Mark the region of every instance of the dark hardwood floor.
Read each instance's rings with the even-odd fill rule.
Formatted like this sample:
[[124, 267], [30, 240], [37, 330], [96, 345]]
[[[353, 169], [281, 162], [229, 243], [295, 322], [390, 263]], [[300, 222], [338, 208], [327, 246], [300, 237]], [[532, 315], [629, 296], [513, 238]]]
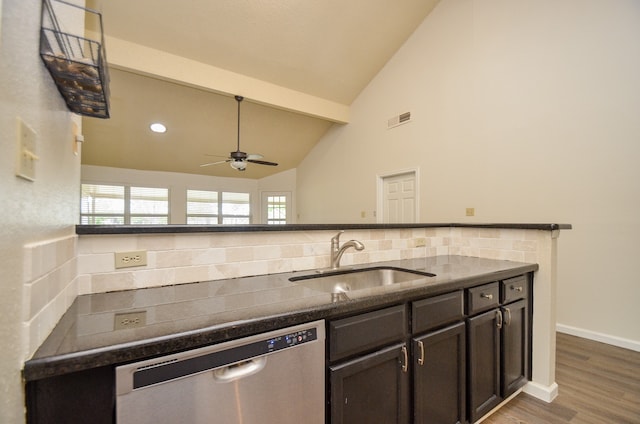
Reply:
[[557, 333], [557, 356], [556, 381], [559, 386], [559, 393], [556, 399], [550, 404], [539, 400], [529, 395], [522, 393], [482, 423], [485, 424], [560, 424], [564, 423], [597, 424], [640, 424], [640, 352], [625, 349], [569, 335]]

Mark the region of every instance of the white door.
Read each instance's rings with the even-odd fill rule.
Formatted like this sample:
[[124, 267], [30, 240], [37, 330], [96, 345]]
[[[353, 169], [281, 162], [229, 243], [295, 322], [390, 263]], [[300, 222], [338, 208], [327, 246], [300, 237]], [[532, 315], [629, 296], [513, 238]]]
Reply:
[[292, 223], [291, 198], [291, 192], [262, 192], [262, 203], [261, 207], [262, 215], [261, 223], [272, 224], [283, 224]]
[[383, 223], [412, 223], [416, 222], [416, 208], [417, 204], [416, 193], [416, 176], [415, 172], [409, 172], [400, 174], [387, 176], [382, 178], [383, 197], [382, 201], [383, 205]]

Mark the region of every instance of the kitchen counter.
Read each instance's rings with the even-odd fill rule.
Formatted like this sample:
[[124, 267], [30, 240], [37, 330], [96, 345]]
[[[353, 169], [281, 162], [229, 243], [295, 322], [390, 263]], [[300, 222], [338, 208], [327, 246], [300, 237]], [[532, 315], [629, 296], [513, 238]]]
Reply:
[[[355, 267], [391, 266], [433, 273], [436, 277], [425, 277], [409, 282], [348, 293], [352, 300], [332, 302], [331, 294], [316, 291], [288, 279], [293, 276], [310, 274], [315, 271], [305, 271], [221, 280], [79, 296], [32, 358], [26, 362], [23, 373], [26, 382], [107, 365], [113, 365], [200, 347], [275, 329], [320, 319], [330, 319], [440, 293], [481, 284], [537, 270], [537, 264], [457, 256], [437, 256], [425, 258], [383, 262]], [[115, 314], [145, 311], [145, 324], [135, 328], [114, 330]]]
[[97, 225], [76, 225], [76, 234], [81, 235], [135, 234], [211, 233], [266, 232], [301, 231], [336, 230], [391, 229], [434, 228], [448, 227], [453, 228], [473, 228], [516, 229], [551, 231], [571, 229], [571, 224], [537, 223], [415, 223], [393, 224], [370, 223], [364, 224], [336, 223], [332, 224], [288, 224], [280, 225], [258, 224], [228, 225]]

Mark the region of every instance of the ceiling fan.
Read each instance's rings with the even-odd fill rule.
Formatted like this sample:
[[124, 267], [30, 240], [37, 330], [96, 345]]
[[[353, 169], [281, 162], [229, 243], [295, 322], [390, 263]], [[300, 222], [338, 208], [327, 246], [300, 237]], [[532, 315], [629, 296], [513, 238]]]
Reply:
[[246, 152], [240, 151], [240, 104], [244, 99], [244, 97], [236, 95], [235, 97], [238, 106], [237, 140], [237, 150], [230, 153], [229, 157], [225, 160], [214, 162], [206, 163], [199, 166], [203, 167], [225, 163], [230, 163], [231, 167], [239, 171], [245, 171], [248, 163], [252, 163], [271, 166], [277, 166], [278, 163], [260, 160], [264, 157], [259, 154], [247, 154]]

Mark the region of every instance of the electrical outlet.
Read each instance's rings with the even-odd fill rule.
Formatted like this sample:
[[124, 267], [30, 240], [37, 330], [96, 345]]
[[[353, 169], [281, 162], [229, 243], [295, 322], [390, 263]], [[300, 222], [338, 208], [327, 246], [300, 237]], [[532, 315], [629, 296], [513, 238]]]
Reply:
[[114, 323], [114, 330], [118, 330], [135, 328], [142, 327], [146, 325], [146, 311], [140, 311], [136, 312], [115, 314]]
[[466, 216], [474, 216], [475, 214], [475, 208], [466, 208]]
[[142, 266], [147, 266], [147, 252], [143, 250], [139, 251], [119, 252], [114, 253], [115, 259], [115, 269], [122, 268]]
[[426, 245], [426, 238], [416, 238], [414, 242], [416, 248], [417, 247], [425, 247]]

